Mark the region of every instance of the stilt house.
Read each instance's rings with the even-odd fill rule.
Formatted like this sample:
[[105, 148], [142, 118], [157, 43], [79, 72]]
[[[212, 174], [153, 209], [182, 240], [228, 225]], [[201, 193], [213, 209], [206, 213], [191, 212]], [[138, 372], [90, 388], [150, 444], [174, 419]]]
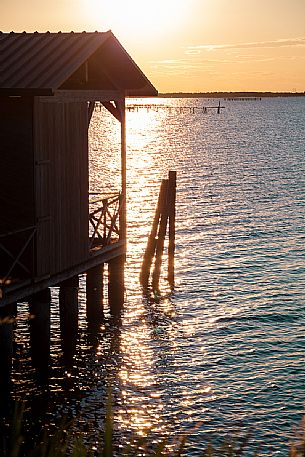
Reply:
[[[121, 45], [110, 30], [104, 33], [0, 33], [0, 270], [0, 307], [51, 286], [125, 253], [126, 237], [126, 161], [125, 96], [157, 96], [156, 90]], [[89, 205], [88, 128], [96, 100], [100, 102], [121, 122], [121, 193], [109, 200], [95, 197], [95, 209], [90, 212]]]

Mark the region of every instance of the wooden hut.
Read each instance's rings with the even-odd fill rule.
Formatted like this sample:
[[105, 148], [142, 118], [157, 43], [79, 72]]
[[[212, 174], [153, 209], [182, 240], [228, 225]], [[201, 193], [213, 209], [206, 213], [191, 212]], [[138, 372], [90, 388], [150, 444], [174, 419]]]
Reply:
[[[126, 242], [126, 169], [125, 96], [157, 96], [156, 90], [121, 45], [112, 32], [103, 33], [0, 33], [0, 174], [0, 307], [57, 284], [111, 259], [124, 254]], [[111, 201], [96, 199], [97, 207], [89, 216], [88, 177], [88, 128], [95, 101], [101, 102], [121, 123], [121, 193]], [[112, 216], [109, 208], [110, 202], [115, 206]], [[89, 219], [93, 223], [91, 233], [88, 229]]]

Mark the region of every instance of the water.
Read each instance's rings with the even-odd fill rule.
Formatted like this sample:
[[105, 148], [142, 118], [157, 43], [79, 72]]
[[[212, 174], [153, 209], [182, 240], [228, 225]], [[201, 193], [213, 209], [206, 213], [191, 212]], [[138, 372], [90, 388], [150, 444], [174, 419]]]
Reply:
[[[53, 288], [52, 329], [52, 377], [47, 388], [38, 387], [28, 357], [27, 306], [21, 304], [17, 332], [18, 347], [14, 368], [15, 398], [26, 398], [28, 412], [50, 422], [70, 411], [77, 416], [75, 428], [98, 437], [96, 430], [102, 430], [108, 384], [113, 387], [115, 434], [127, 441], [130, 433], [145, 435], [149, 429], [156, 438], [170, 433], [188, 433], [190, 444], [188, 455], [196, 455], [211, 436], [240, 435], [251, 429], [253, 439], [260, 444], [264, 455], [287, 455], [289, 438], [302, 419], [303, 412], [305, 371], [305, 227], [305, 98], [267, 98], [260, 101], [222, 101], [225, 108], [218, 116], [215, 111], [206, 113], [163, 109], [127, 112], [128, 171], [128, 253], [126, 273], [126, 305], [121, 327], [114, 325], [108, 315], [99, 335], [93, 335], [88, 331], [85, 316], [84, 278], [80, 278], [80, 324], [77, 353], [73, 370], [64, 370], [60, 345], [57, 290]], [[139, 282], [140, 266], [155, 208], [160, 180], [167, 177], [168, 169], [176, 170], [178, 175], [177, 204], [176, 286], [173, 295], [169, 290], [164, 269], [161, 280], [161, 296], [157, 301], [143, 298]], [[95, 111], [91, 126], [91, 191], [117, 191], [119, 187], [119, 125], [104, 109]], [[177, 107], [215, 105], [215, 101], [202, 99], [161, 99], [157, 102]]]

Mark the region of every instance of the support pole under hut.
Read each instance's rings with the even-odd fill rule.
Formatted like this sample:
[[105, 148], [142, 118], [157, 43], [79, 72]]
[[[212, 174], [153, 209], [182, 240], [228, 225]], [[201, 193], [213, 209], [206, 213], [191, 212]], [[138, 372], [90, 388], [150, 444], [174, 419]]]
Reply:
[[[126, 139], [126, 113], [125, 92], [122, 92], [121, 98], [113, 102], [102, 102], [103, 106], [120, 122], [120, 130], [121, 148], [120, 152], [121, 164], [121, 183], [120, 202], [119, 225], [119, 240], [123, 245], [123, 254], [112, 258], [108, 262], [108, 302], [111, 314], [115, 317], [119, 316], [123, 308], [125, 287], [124, 280], [124, 270], [126, 258], [127, 218], [126, 196], [127, 192], [127, 182]], [[104, 265], [101, 264], [87, 271], [86, 289], [87, 299], [87, 314], [88, 324], [97, 325], [104, 319]]]
[[125, 93], [122, 93], [122, 96], [117, 105], [119, 116], [119, 120], [121, 124], [121, 199], [120, 222], [120, 239], [124, 244], [124, 254], [114, 258], [108, 262], [108, 296], [110, 311], [113, 316], [116, 317], [120, 316], [123, 308], [125, 287], [124, 278], [124, 272], [126, 257], [127, 222], [127, 208], [126, 204], [127, 190], [127, 179], [126, 172], [127, 168], [126, 159], [126, 116]]
[[122, 93], [122, 98], [117, 102], [118, 115], [121, 126], [121, 195], [120, 224], [120, 233], [119, 237], [124, 245], [124, 254], [109, 261], [108, 264], [108, 297], [111, 314], [116, 317], [120, 315], [123, 308], [125, 287], [124, 280], [124, 269], [126, 258], [127, 223], [127, 207], [126, 203], [127, 193], [127, 172], [126, 149], [126, 116], [125, 93]]

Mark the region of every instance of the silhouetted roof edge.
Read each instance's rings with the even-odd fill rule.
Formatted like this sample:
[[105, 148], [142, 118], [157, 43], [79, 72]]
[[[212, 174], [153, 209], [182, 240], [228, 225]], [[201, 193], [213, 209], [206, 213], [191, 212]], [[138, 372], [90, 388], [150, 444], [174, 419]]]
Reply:
[[[126, 95], [135, 96], [156, 96], [158, 92], [112, 32], [111, 30], [105, 32], [59, 33], [40, 33], [36, 32], [32, 33], [0, 33], [0, 48], [1, 52], [0, 65], [0, 95], [50, 95], [57, 90], [90, 58], [107, 43], [114, 47], [114, 52], [122, 59], [121, 67], [126, 71], [126, 76], [117, 70], [112, 61], [112, 75], [119, 77], [122, 87], [119, 88], [126, 91]], [[113, 68], [118, 72], [116, 76], [113, 72]], [[120, 65], [117, 66], [120, 71]], [[141, 85], [139, 88], [139, 80]], [[131, 87], [134, 82], [134, 87]]]

